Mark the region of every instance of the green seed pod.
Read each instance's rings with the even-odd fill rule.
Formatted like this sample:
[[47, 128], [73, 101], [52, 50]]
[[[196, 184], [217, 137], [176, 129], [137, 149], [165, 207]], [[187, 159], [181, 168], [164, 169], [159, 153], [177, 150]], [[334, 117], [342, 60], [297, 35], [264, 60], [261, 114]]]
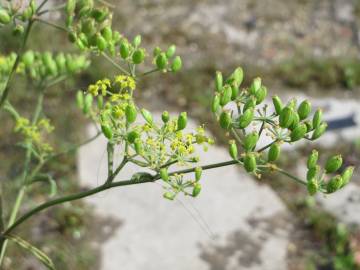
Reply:
[[121, 40], [121, 34], [117, 31], [113, 31], [112, 39], [115, 45], [119, 45], [119, 44]]
[[231, 157], [235, 160], [239, 159], [238, 158], [238, 149], [236, 144], [235, 141], [231, 140], [229, 143], [229, 153]]
[[66, 14], [69, 16], [73, 15], [75, 11], [76, 5], [76, 0], [67, 0], [66, 7]]
[[[291, 124], [288, 128], [288, 129], [293, 130], [299, 125], [300, 119], [300, 118], [297, 112], [293, 111], [293, 120]], [[307, 131], [307, 128], [306, 129]]]
[[22, 57], [22, 60], [26, 67], [29, 68], [31, 67], [34, 62], [35, 58], [35, 55], [33, 51], [29, 50], [30, 51], [25, 52]]
[[326, 161], [325, 168], [326, 173], [333, 173], [339, 169], [341, 167], [342, 163], [342, 159], [341, 155], [336, 155], [331, 157]]
[[99, 51], [103, 51], [107, 48], [107, 44], [108, 45], [106, 40], [100, 35], [96, 35], [96, 45]]
[[226, 130], [230, 128], [232, 123], [232, 119], [230, 113], [223, 111], [220, 115], [219, 121], [220, 125], [223, 129], [227, 129]]
[[215, 94], [212, 101], [212, 112], [215, 113], [220, 109], [220, 98], [218, 94]]
[[159, 55], [162, 51], [160, 47], [158, 47], [158, 46], [154, 48], [153, 51], [153, 57], [155, 57]]
[[26, 8], [25, 9], [22, 14], [22, 20], [25, 21], [29, 20], [33, 15], [34, 13], [31, 7], [30, 6]]
[[283, 105], [281, 99], [277, 96], [276, 95], [272, 97], [273, 104], [275, 109], [276, 114], [279, 115], [281, 114], [283, 107]]
[[236, 68], [230, 77], [233, 79], [237, 87], [239, 87], [241, 84], [243, 80], [244, 76], [243, 69], [241, 67], [237, 67], [239, 68]]
[[66, 71], [66, 59], [63, 53], [59, 53], [56, 57], [55, 60], [57, 67], [60, 73], [66, 73], [67, 69]]
[[133, 62], [134, 64], [138, 64], [142, 63], [145, 57], [145, 54], [143, 49], [136, 49], [133, 54], [132, 57]]
[[69, 32], [68, 35], [68, 39], [71, 43], [75, 43], [77, 39], [76, 33], [74, 32]]
[[316, 127], [312, 135], [312, 140], [315, 140], [322, 136], [325, 132], [327, 128], [327, 123], [323, 123], [325, 122], [321, 123], [318, 127]]
[[314, 195], [317, 193], [319, 187], [316, 179], [314, 178], [310, 179], [307, 183], [307, 188], [309, 195], [313, 196]]
[[249, 92], [250, 94], [255, 95], [256, 95], [257, 91], [260, 89], [261, 85], [261, 78], [258, 77], [254, 79], [250, 87]]
[[307, 160], [307, 168], [310, 169], [316, 167], [318, 159], [319, 153], [318, 155], [318, 151], [314, 149], [309, 156]]
[[136, 47], [138, 47], [141, 43], [142, 40], [141, 35], [137, 35], [137, 37], [136, 35], [133, 41], [133, 45]]
[[82, 91], [80, 89], [78, 92], [77, 90], [76, 98], [76, 102], [77, 106], [79, 109], [83, 109], [84, 105], [84, 95]]
[[256, 99], [254, 97], [250, 97], [246, 103], [245, 104], [243, 108], [243, 112], [244, 112], [250, 108], [255, 108], [256, 104]]
[[103, 109], [104, 104], [104, 100], [102, 95], [99, 95], [97, 98], [97, 106], [99, 110]]
[[142, 109], [141, 112], [141, 113], [143, 117], [146, 121], [148, 124], [152, 125], [153, 123], [153, 117], [151, 113], [147, 110], [146, 109]]
[[166, 56], [169, 58], [173, 57], [176, 51], [176, 47], [175, 45], [171, 45], [171, 47], [170, 45], [166, 52]]
[[24, 27], [21, 25], [16, 25], [12, 32], [14, 36], [21, 36], [24, 32]]
[[231, 87], [228, 85], [227, 85], [223, 87], [223, 90], [221, 94], [220, 103], [221, 106], [224, 106], [231, 101], [232, 91]]
[[127, 138], [128, 142], [133, 143], [134, 143], [136, 139], [140, 138], [140, 136], [138, 132], [134, 131], [130, 131], [127, 135]]
[[259, 136], [257, 132], [253, 132], [251, 133], [250, 133], [245, 137], [243, 145], [245, 150], [247, 151], [251, 151], [255, 148], [259, 138]]
[[169, 111], [165, 111], [163, 112], [161, 117], [163, 122], [166, 123], [170, 120], [170, 116], [168, 112]]
[[302, 120], [304, 119], [307, 118], [311, 111], [311, 104], [308, 100], [304, 100], [299, 106], [297, 112], [298, 110], [298, 113], [301, 121]]
[[353, 174], [354, 168], [353, 166], [350, 166], [346, 168], [343, 172], [341, 176], [342, 176], [343, 184], [342, 182], [342, 187], [346, 185], [350, 180]]
[[135, 106], [132, 104], [128, 104], [125, 109], [125, 113], [127, 122], [129, 123], [133, 123], [136, 119], [137, 115], [137, 111]]
[[167, 67], [168, 61], [168, 60], [165, 53], [160, 53], [156, 58], [155, 63], [156, 61], [156, 65], [159, 70], [163, 70]]
[[104, 27], [101, 31], [101, 35], [105, 38], [105, 40], [109, 42], [113, 40], [112, 39], [113, 35], [112, 30], [110, 26], [108, 26]]
[[307, 127], [307, 132], [309, 132], [313, 130], [312, 121], [307, 120], [304, 122]]
[[247, 127], [252, 121], [254, 117], [254, 108], [249, 108], [240, 116], [238, 120], [239, 128], [243, 129]]
[[256, 169], [256, 158], [254, 154], [252, 153], [247, 153], [244, 159], [244, 168], [245, 168], [247, 172], [254, 172]]
[[239, 93], [239, 87], [235, 84], [234, 83], [231, 87], [232, 91], [231, 100], [235, 100], [237, 97]]
[[163, 169], [160, 169], [159, 173], [162, 180], [165, 180], [163, 181], [167, 182], [169, 181], [169, 177], [168, 172], [166, 168], [161, 168]]
[[215, 77], [215, 88], [217, 92], [218, 92], [222, 91], [223, 85], [223, 77], [221, 72], [219, 71], [217, 71]]
[[111, 128], [108, 125], [104, 124], [102, 126], [101, 124], [101, 129], [105, 137], [110, 140], [112, 139], [113, 135]]
[[193, 188], [192, 195], [193, 197], [197, 197], [201, 191], [201, 184], [199, 183], [195, 183]]
[[9, 23], [10, 23], [11, 19], [11, 18], [7, 10], [3, 9], [0, 6], [0, 22], [1, 24], [5, 24], [5, 25]]
[[256, 103], [259, 104], [264, 101], [267, 95], [267, 88], [265, 86], [261, 86], [255, 94], [256, 99]]
[[305, 135], [307, 131], [307, 128], [305, 124], [303, 123], [299, 123], [296, 128], [294, 128], [290, 135], [291, 141], [294, 142], [299, 140], [303, 138]]
[[129, 45], [127, 41], [125, 40], [123, 40], [120, 44], [120, 54], [123, 59], [126, 59], [129, 55]]
[[296, 98], [292, 98], [287, 104], [287, 107], [291, 108], [294, 112], [297, 104], [297, 100]]
[[272, 162], [276, 161], [279, 157], [280, 156], [281, 148], [279, 143], [275, 143], [271, 145], [268, 152], [268, 162]]
[[201, 179], [202, 172], [202, 168], [200, 167], [196, 167], [195, 170], [195, 180], [198, 181]]
[[87, 94], [85, 97], [84, 101], [83, 112], [84, 114], [88, 114], [92, 105], [93, 100], [93, 96], [91, 94]]
[[317, 178], [318, 173], [319, 175], [320, 170], [320, 166], [316, 165], [316, 166], [309, 169], [308, 169], [306, 177], [308, 181], [314, 178]]
[[173, 61], [171, 65], [171, 70], [172, 72], [176, 72], [180, 70], [182, 67], [182, 61], [180, 56], [176, 56]]
[[96, 22], [100, 23], [104, 22], [107, 17], [109, 13], [108, 9], [105, 7], [101, 7], [103, 8], [97, 8], [92, 10], [91, 13], [91, 17], [95, 19], [96, 21]]
[[144, 151], [144, 148], [142, 142], [138, 137], [137, 139], [135, 139], [134, 143], [135, 151], [138, 155], [142, 155]]
[[294, 118], [294, 112], [291, 108], [287, 107], [285, 107], [281, 112], [280, 116], [279, 117], [279, 123], [280, 127], [284, 128], [288, 128], [292, 123]]
[[321, 125], [322, 117], [322, 111], [321, 109], [317, 109], [313, 117], [313, 128], [315, 128], [315, 129]]
[[343, 183], [342, 177], [339, 175], [335, 175], [337, 176], [332, 177], [327, 184], [327, 191], [328, 193], [332, 193], [336, 191], [342, 187]]
[[176, 195], [175, 193], [169, 192], [165, 192], [163, 195], [164, 198], [170, 200], [174, 200]]
[[87, 20], [83, 20], [81, 26], [81, 31], [88, 36], [89, 36], [93, 35], [96, 31], [95, 22], [93, 19], [85, 19]]
[[185, 129], [185, 128], [187, 124], [187, 113], [185, 112], [181, 112], [179, 116], [177, 122], [177, 130], [181, 130]]

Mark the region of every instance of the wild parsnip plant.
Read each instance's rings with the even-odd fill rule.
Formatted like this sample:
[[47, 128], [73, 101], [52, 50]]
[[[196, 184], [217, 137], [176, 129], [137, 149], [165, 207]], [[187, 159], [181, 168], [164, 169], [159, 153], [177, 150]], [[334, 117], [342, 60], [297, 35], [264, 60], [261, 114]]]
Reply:
[[[183, 112], [172, 118], [167, 111], [162, 113], [162, 123], [155, 122], [151, 113], [146, 109], [138, 107], [133, 95], [141, 78], [154, 72], [177, 73], [182, 67], [182, 60], [176, 53], [176, 46], [172, 45], [164, 50], [157, 47], [150, 54], [141, 46], [142, 42], [140, 34], [129, 40], [112, 27], [112, 15], [109, 4], [104, 1], [84, 0], [70, 0], [50, 8], [44, 7], [48, 0], [43, 0], [38, 6], [33, 1], [2, 1], [0, 8], [0, 27], [12, 28], [13, 34], [22, 40], [20, 48], [8, 55], [0, 56], [0, 105], [3, 113], [7, 112], [14, 120], [14, 131], [22, 134], [22, 140], [18, 145], [24, 148], [25, 152], [21, 183], [17, 197], [11, 208], [9, 217], [1, 217], [1, 245], [0, 268], [5, 255], [8, 241], [12, 241], [31, 252], [49, 269], [55, 269], [55, 265], [46, 254], [16, 235], [16, 228], [41, 211], [56, 205], [86, 197], [116, 187], [161, 181], [164, 187], [164, 199], [173, 200], [179, 193], [196, 198], [201, 191], [201, 176], [203, 170], [233, 165], [243, 166], [248, 173], [259, 177], [266, 171], [283, 174], [305, 186], [310, 194], [335, 192], [349, 182], [353, 172], [353, 166], [341, 170], [342, 159], [340, 155], [330, 156], [323, 168], [318, 165], [318, 152], [313, 150], [307, 161], [308, 172], [304, 180], [276, 166], [283, 144], [291, 144], [301, 140], [315, 141], [325, 132], [327, 125], [322, 120], [322, 113], [319, 108], [312, 117], [311, 103], [306, 100], [298, 104], [295, 98], [284, 104], [278, 96], [273, 97], [273, 107], [264, 103], [268, 91], [259, 78], [255, 78], [249, 87], [242, 87], [243, 71], [239, 66], [232, 74], [224, 78], [220, 71], [215, 74], [213, 103], [209, 107], [218, 122], [230, 138], [229, 145], [230, 160], [203, 166], [198, 165], [199, 157], [195, 150], [201, 145], [205, 152], [215, 141], [207, 136], [202, 125], [192, 131], [187, 131], [187, 113]], [[84, 70], [90, 65], [89, 53], [107, 59], [119, 73], [113, 78], [101, 78], [84, 89], [74, 92], [74, 101], [85, 116], [98, 127], [98, 134], [78, 146], [91, 142], [99, 136], [105, 136], [107, 140], [108, 175], [98, 187], [62, 197], [51, 198], [27, 212], [20, 211], [24, 195], [33, 196], [28, 192], [29, 186], [38, 181], [50, 184], [54, 195], [56, 185], [45, 165], [53, 158], [68, 151], [54, 148], [47, 140], [54, 130], [50, 119], [44, 116], [43, 106], [48, 88]], [[27, 50], [26, 45], [34, 23], [46, 24], [67, 33], [70, 41], [79, 51], [78, 55]], [[21, 116], [8, 97], [17, 90], [11, 88], [11, 82], [17, 76], [24, 76], [36, 87], [37, 102], [31, 119]], [[122, 180], [115, 179], [128, 163], [136, 164], [140, 169], [130, 179]], [[61, 20], [55, 22], [44, 19], [43, 15], [53, 12], [62, 12]], [[113, 164], [114, 148], [123, 148], [122, 162]], [[260, 148], [257, 143], [262, 135], [271, 138], [271, 143]], [[152, 68], [144, 71], [151, 61]]]

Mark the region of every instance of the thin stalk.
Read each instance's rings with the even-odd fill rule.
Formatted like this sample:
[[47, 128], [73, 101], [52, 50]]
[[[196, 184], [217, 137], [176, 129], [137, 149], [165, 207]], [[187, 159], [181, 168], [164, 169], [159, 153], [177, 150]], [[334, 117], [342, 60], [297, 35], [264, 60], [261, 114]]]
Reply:
[[46, 9], [37, 13], [38, 16], [40, 16], [47, 13], [57, 11], [62, 9], [66, 7], [66, 3], [64, 4], [62, 4], [57, 6], [51, 7], [53, 8]]
[[118, 64], [110, 57], [105, 53], [102, 53], [102, 56], [112, 64], [118, 69], [122, 72], [126, 74], [127, 75], [131, 75], [130, 73]]
[[108, 178], [110, 178], [113, 173], [113, 164], [114, 148], [114, 144], [110, 142], [108, 142], [107, 145], [107, 150], [108, 172]]
[[138, 76], [140, 77], [144, 77], [145, 76], [153, 73], [159, 71], [159, 69], [157, 68], [155, 69], [153, 69], [143, 73]]
[[286, 176], [300, 184], [305, 185], [303, 186], [307, 186], [307, 182], [287, 172], [282, 169], [278, 168], [277, 168], [274, 170]]
[[64, 27], [60, 25], [58, 25], [54, 23], [44, 20], [38, 17], [35, 17], [34, 20], [44, 24], [55, 28], [63, 31], [68, 32], [68, 30]]

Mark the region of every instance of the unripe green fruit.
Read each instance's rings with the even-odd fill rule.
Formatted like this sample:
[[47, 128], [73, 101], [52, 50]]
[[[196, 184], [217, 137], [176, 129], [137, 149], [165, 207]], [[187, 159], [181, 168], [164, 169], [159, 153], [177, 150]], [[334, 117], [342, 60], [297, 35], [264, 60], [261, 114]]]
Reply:
[[89, 36], [93, 35], [96, 31], [95, 25], [95, 21], [92, 19], [87, 19], [83, 21], [82, 22], [81, 27], [81, 31], [87, 35], [88, 36]]
[[143, 117], [146, 121], [148, 124], [152, 125], [153, 123], [153, 117], [151, 113], [147, 110], [146, 109], [142, 109], [141, 112], [141, 113]]
[[283, 108], [283, 104], [281, 100], [278, 96], [273, 96], [272, 99], [276, 114], [279, 115], [281, 114]]
[[181, 112], [179, 116], [177, 122], [177, 130], [181, 130], [185, 129], [185, 128], [187, 124], [187, 113], [185, 112]]
[[165, 180], [163, 181], [167, 182], [169, 181], [169, 177], [168, 172], [166, 168], [161, 168], [163, 169], [160, 169], [159, 173], [162, 180]]
[[231, 101], [232, 91], [231, 87], [228, 85], [227, 85], [223, 87], [223, 90], [221, 94], [220, 103], [221, 106], [224, 106]]
[[137, 37], [136, 35], [133, 41], [134, 46], [137, 47], [140, 45], [142, 40], [141, 35], [137, 35]]
[[104, 100], [102, 95], [99, 95], [97, 98], [97, 106], [100, 111], [102, 109], [104, 104]]
[[16, 25], [12, 32], [14, 36], [21, 36], [24, 32], [24, 27], [21, 25]]
[[134, 143], [136, 139], [140, 138], [140, 137], [139, 133], [135, 131], [132, 131], [127, 134], [127, 139], [130, 143]]
[[76, 102], [77, 106], [79, 109], [83, 109], [84, 103], [84, 96], [82, 91], [80, 89], [78, 92], [77, 90], [76, 98]]
[[101, 8], [93, 9], [91, 12], [91, 17], [95, 19], [97, 21], [95, 22], [102, 23], [106, 19], [109, 13], [108, 9], [105, 7]]
[[257, 91], [260, 89], [261, 85], [261, 78], [258, 77], [254, 79], [251, 85], [249, 90], [250, 94], [255, 95], [256, 95]]
[[163, 195], [164, 198], [170, 200], [174, 200], [174, 199], [176, 195], [176, 194], [169, 192], [165, 192]]
[[120, 54], [123, 59], [126, 59], [129, 55], [129, 45], [127, 41], [125, 40], [121, 42], [120, 45]]
[[240, 128], [242, 129], [247, 127], [252, 121], [254, 117], [254, 108], [248, 108], [239, 118], [238, 123]]
[[211, 108], [213, 113], [216, 113], [220, 108], [220, 98], [218, 94], [215, 94], [212, 101], [212, 105]]
[[308, 181], [314, 178], [317, 178], [317, 176], [320, 171], [320, 166], [316, 165], [316, 166], [309, 169], [308, 169], [306, 177]]
[[308, 100], [304, 100], [299, 106], [297, 112], [298, 110], [298, 113], [301, 121], [302, 120], [304, 119], [307, 118], [311, 111], [311, 104]]
[[325, 168], [326, 173], [333, 173], [339, 169], [341, 167], [342, 163], [342, 159], [341, 155], [337, 155], [332, 157], [331, 157], [326, 161]]
[[235, 160], [239, 159], [238, 158], [238, 149], [236, 143], [234, 141], [230, 141], [229, 144], [229, 153], [231, 157]]
[[267, 88], [265, 86], [261, 86], [255, 94], [256, 99], [256, 103], [259, 104], [264, 101], [267, 95]]
[[85, 97], [84, 101], [83, 112], [84, 114], [88, 114], [92, 105], [93, 100], [93, 96], [91, 94], [87, 94]]
[[342, 175], [342, 179], [343, 181], [342, 186], [345, 186], [350, 180], [353, 174], [354, 168], [353, 166], [351, 166], [347, 167], [343, 172]]
[[279, 123], [280, 127], [284, 128], [288, 128], [292, 123], [294, 118], [294, 112], [291, 108], [287, 107], [285, 107], [281, 112], [280, 116], [279, 117]]
[[128, 123], [133, 123], [136, 119], [137, 115], [137, 111], [135, 106], [132, 104], [130, 104], [126, 106], [125, 111], [126, 119]]
[[254, 172], [256, 169], [256, 158], [254, 154], [252, 153], [247, 153], [245, 157], [244, 158], [244, 168], [245, 168], [247, 172]]
[[235, 100], [239, 93], [239, 87], [235, 84], [234, 83], [231, 87], [232, 91], [231, 100]]
[[243, 80], [244, 76], [243, 69], [241, 67], [237, 67], [239, 68], [236, 68], [234, 72], [232, 73], [231, 78], [233, 78], [235, 82], [237, 87], [239, 87], [241, 84]]
[[250, 99], [248, 99], [248, 100], [245, 104], [243, 108], [243, 112], [244, 112], [250, 108], [255, 108], [256, 104], [256, 101], [254, 97], [250, 97]]
[[313, 130], [312, 121], [307, 120], [303, 123], [305, 123], [307, 127], [307, 132], [309, 132]]
[[0, 6], [0, 22], [1, 24], [5, 24], [5, 25], [9, 23], [10, 23], [11, 19], [11, 18], [7, 10], [3, 9]]
[[313, 196], [314, 195], [317, 193], [319, 187], [316, 179], [314, 178], [310, 179], [307, 183], [307, 188], [309, 195]]
[[323, 123], [325, 122], [321, 123], [318, 127], [316, 127], [312, 135], [312, 140], [315, 140], [322, 136], [325, 132], [327, 128], [327, 123]]
[[268, 162], [272, 162], [276, 161], [279, 157], [280, 156], [281, 148], [279, 144], [280, 143], [275, 143], [271, 145], [269, 149], [268, 156]]
[[110, 140], [111, 138], [112, 140], [113, 134], [111, 129], [108, 125], [104, 124], [102, 126], [101, 124], [101, 129], [105, 137]]
[[121, 36], [119, 32], [118, 31], [114, 31], [113, 33], [113, 37], [112, 39], [115, 45], [119, 45], [120, 39], [121, 41]]
[[220, 92], [222, 90], [223, 84], [223, 77], [221, 72], [219, 71], [217, 71], [215, 77], [215, 88], [217, 92]]
[[170, 120], [170, 116], [168, 112], [166, 111], [163, 112], [161, 117], [163, 122], [166, 123]]
[[104, 27], [101, 31], [101, 35], [105, 38], [105, 40], [109, 42], [112, 41], [112, 36], [113, 36], [111, 27], [109, 26]]
[[307, 163], [307, 168], [310, 169], [316, 167], [318, 159], [318, 151], [316, 150], [312, 150], [312, 151], [308, 158]]
[[158, 47], [158, 46], [154, 48], [153, 51], [153, 57], [155, 57], [159, 55], [162, 51], [160, 47]]
[[62, 73], [66, 73], [67, 69], [66, 71], [66, 59], [63, 53], [59, 53], [56, 57], [55, 59], [57, 66], [58, 70]]
[[327, 191], [328, 193], [332, 193], [336, 191], [342, 187], [343, 183], [342, 177], [339, 175], [335, 175], [337, 176], [332, 177], [329, 181], [327, 185]]
[[144, 151], [144, 148], [142, 142], [138, 137], [137, 139], [135, 139], [134, 143], [135, 151], [138, 155], [142, 155]]
[[299, 125], [300, 119], [300, 118], [297, 112], [293, 111], [293, 120], [291, 124], [288, 128], [288, 129], [293, 130]]
[[156, 61], [156, 65], [158, 69], [163, 70], [167, 67], [168, 61], [168, 60], [165, 53], [160, 53], [156, 58], [155, 63]]
[[143, 49], [136, 49], [133, 54], [132, 57], [132, 61], [133, 59], [134, 64], [138, 64], [142, 63], [145, 57], [145, 54]]
[[171, 45], [167, 50], [166, 52], [166, 56], [169, 58], [173, 57], [176, 51], [176, 47], [175, 45]]
[[245, 136], [243, 145], [245, 150], [248, 151], [250, 151], [254, 149], [258, 141], [259, 137], [258, 133], [257, 132], [253, 132]]
[[223, 111], [220, 115], [219, 121], [220, 125], [223, 129], [227, 129], [226, 130], [230, 128], [232, 123], [232, 119], [230, 113]]
[[291, 141], [294, 142], [299, 140], [303, 138], [305, 135], [307, 131], [307, 128], [305, 124], [303, 123], [299, 123], [296, 128], [294, 128], [290, 135]]
[[294, 112], [297, 104], [297, 99], [295, 98], [293, 98], [288, 102], [287, 107], [291, 108]]
[[315, 128], [315, 129], [321, 125], [322, 119], [322, 111], [321, 109], [317, 109], [313, 117], [313, 128]]
[[34, 62], [35, 58], [35, 56], [34, 52], [30, 50], [30, 51], [25, 52], [22, 57], [22, 60], [26, 67], [29, 68], [31, 67]]
[[96, 45], [99, 50], [100, 51], [104, 51], [107, 47], [107, 42], [101, 35], [97, 35], [96, 38]]
[[173, 61], [171, 65], [171, 70], [172, 72], [176, 72], [180, 70], [182, 67], [182, 61], [180, 56], [176, 56]]
[[201, 184], [199, 183], [195, 183], [193, 188], [192, 195], [193, 197], [197, 197], [201, 191]]
[[69, 16], [73, 15], [75, 11], [76, 5], [76, 0], [67, 0], [66, 7], [66, 14]]
[[68, 40], [72, 43], [76, 42], [77, 38], [77, 37], [75, 32], [69, 32], [68, 35]]
[[201, 179], [202, 172], [202, 168], [200, 167], [196, 167], [195, 170], [195, 180], [198, 181]]

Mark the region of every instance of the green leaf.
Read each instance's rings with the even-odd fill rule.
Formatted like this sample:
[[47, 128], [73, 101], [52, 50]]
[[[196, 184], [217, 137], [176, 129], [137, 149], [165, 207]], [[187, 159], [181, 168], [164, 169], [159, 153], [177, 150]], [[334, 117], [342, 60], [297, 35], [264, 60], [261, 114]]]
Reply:
[[21, 238], [17, 236], [10, 234], [9, 235], [5, 235], [6, 238], [14, 242], [20, 246], [21, 247], [28, 251], [43, 263], [48, 269], [52, 270], [56, 270], [56, 269], [51, 259], [43, 252], [28, 242]]

